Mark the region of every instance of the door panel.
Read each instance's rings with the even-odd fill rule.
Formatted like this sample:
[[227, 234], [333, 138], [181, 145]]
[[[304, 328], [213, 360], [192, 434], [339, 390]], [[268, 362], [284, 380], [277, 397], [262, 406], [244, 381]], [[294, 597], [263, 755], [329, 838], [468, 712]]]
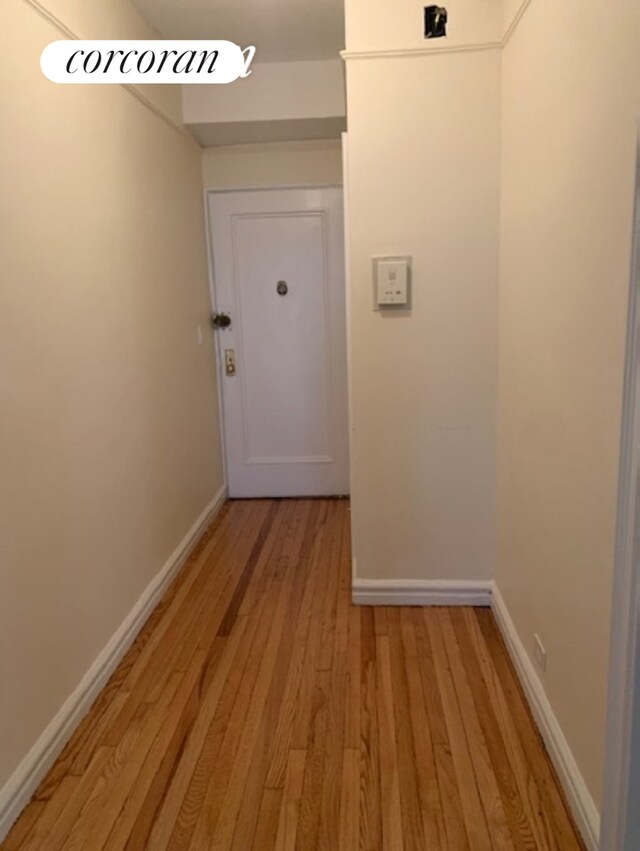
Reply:
[[[331, 345], [326, 336], [327, 326], [325, 306], [327, 287], [323, 247], [325, 243], [323, 213], [292, 213], [280, 216], [242, 217], [234, 220], [240, 287], [242, 326], [241, 358], [244, 366], [239, 378], [245, 389], [248, 463], [260, 460], [297, 459], [316, 457], [326, 459], [329, 455], [330, 433], [328, 416], [330, 373], [327, 355]], [[284, 281], [288, 290], [286, 295], [277, 295], [278, 281]]]
[[340, 189], [308, 189], [210, 194], [209, 209], [214, 260], [215, 310], [231, 314], [231, 328], [218, 331], [221, 351], [234, 349], [236, 369], [234, 376], [223, 376], [223, 399], [229, 492], [235, 497], [343, 494], [348, 492], [346, 352], [342, 203]]

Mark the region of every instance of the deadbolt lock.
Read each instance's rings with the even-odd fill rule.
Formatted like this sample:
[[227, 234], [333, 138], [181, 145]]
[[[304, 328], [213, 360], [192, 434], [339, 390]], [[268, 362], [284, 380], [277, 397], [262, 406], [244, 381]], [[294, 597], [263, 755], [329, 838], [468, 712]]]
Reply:
[[233, 376], [236, 374], [236, 370], [235, 353], [234, 349], [225, 349], [224, 353], [225, 359], [225, 374], [228, 376]]

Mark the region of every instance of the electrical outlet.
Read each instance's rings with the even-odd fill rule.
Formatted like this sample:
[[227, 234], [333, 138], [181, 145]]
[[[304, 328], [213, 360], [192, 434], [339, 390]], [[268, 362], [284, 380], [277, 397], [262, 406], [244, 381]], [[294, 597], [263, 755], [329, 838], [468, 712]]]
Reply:
[[546, 650], [538, 634], [534, 634], [534, 657], [539, 668], [542, 672], [546, 671]]

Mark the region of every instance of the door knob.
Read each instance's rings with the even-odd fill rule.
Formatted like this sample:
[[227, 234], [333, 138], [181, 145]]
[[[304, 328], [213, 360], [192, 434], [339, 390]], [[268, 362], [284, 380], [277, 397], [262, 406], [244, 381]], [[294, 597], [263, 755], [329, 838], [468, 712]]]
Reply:
[[231, 324], [231, 318], [228, 314], [224, 313], [214, 313], [211, 318], [211, 322], [212, 326], [216, 329], [224, 329], [228, 328]]

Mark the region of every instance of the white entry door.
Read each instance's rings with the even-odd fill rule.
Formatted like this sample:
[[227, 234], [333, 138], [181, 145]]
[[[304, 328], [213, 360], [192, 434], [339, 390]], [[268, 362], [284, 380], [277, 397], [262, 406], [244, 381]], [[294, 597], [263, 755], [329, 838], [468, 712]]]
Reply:
[[342, 191], [336, 187], [211, 193], [208, 198], [214, 273], [214, 311], [231, 317], [229, 328], [216, 330], [222, 367], [222, 392], [228, 484], [231, 497], [343, 495], [349, 492], [344, 249]]

